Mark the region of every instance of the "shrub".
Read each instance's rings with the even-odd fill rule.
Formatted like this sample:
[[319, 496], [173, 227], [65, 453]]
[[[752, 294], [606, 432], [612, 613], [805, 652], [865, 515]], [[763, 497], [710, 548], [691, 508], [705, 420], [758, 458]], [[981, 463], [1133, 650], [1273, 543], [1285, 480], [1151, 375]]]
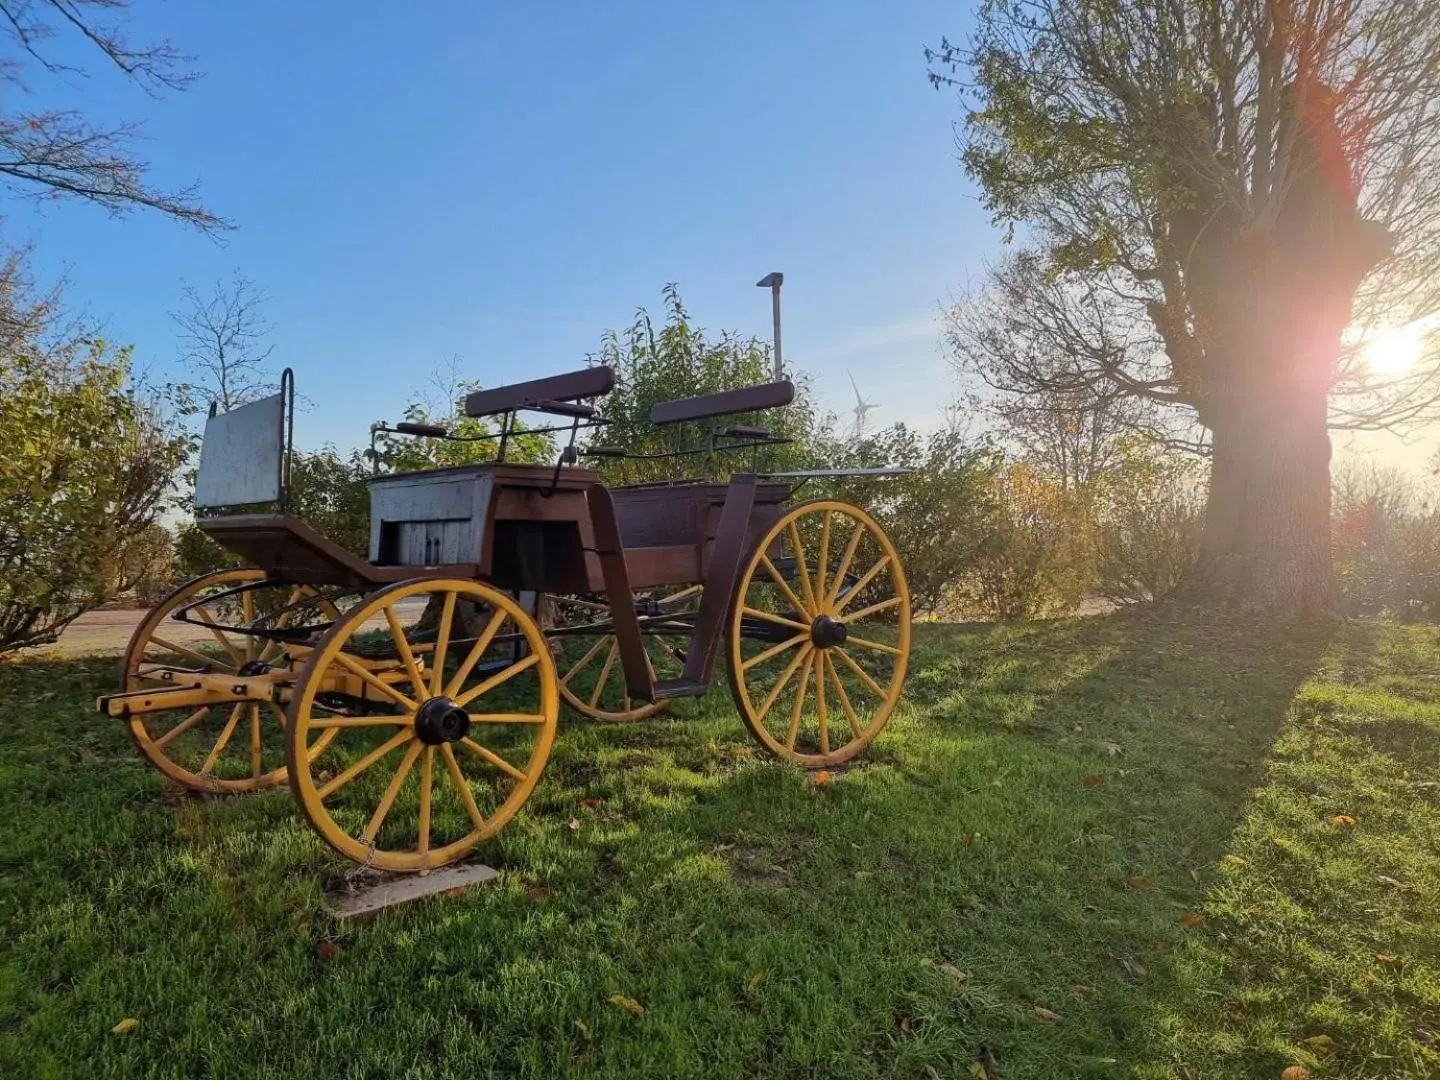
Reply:
[[1346, 611], [1359, 615], [1387, 615], [1408, 621], [1440, 618], [1440, 513], [1430, 505], [1423, 492], [1409, 477], [1392, 467], [1350, 463], [1335, 469], [1332, 517], [1332, 548]]
[[1173, 592], [1197, 559], [1204, 526], [1204, 476], [1198, 460], [1172, 451], [1148, 439], [1130, 438], [1120, 447], [1113, 465], [1098, 479], [1095, 497], [1096, 593], [1109, 602], [1122, 605], [1154, 601]]

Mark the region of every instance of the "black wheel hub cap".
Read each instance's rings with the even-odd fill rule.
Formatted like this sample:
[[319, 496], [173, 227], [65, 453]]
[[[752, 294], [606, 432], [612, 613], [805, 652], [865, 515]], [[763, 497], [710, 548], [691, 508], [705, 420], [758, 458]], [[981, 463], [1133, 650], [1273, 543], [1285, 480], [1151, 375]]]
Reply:
[[422, 743], [433, 746], [460, 740], [467, 734], [470, 724], [468, 713], [450, 698], [441, 696], [428, 699], [420, 706], [415, 719], [416, 734]]
[[844, 623], [822, 614], [811, 623], [811, 636], [812, 644], [818, 648], [824, 648], [844, 644], [847, 639], [847, 630]]

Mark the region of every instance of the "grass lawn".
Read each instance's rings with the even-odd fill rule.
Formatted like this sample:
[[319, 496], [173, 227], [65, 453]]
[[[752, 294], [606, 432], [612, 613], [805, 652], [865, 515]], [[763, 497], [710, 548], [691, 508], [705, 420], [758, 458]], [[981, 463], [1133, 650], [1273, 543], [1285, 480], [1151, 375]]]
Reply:
[[[1012, 627], [920, 627], [906, 704], [866, 758], [826, 782], [755, 756], [722, 688], [664, 719], [622, 728], [567, 719], [537, 796], [482, 857], [505, 871], [498, 882], [351, 927], [323, 914], [321, 891], [347, 868], [302, 823], [287, 792], [209, 801], [174, 797], [134, 753], [120, 724], [92, 713], [92, 698], [114, 682], [115, 661], [27, 662], [0, 667], [0, 1077], [180, 1077], [985, 1077], [1274, 1078], [1298, 1063], [1314, 1078], [1440, 1076], [1440, 631], [1389, 626], [1249, 628], [1144, 613]], [[619, 994], [642, 1005], [643, 1016], [611, 1002]]]

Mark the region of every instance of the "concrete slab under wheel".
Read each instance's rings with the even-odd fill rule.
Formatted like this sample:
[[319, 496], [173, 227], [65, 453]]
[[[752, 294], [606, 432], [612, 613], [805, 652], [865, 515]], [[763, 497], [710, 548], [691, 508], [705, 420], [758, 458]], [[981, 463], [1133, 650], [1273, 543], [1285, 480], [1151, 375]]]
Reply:
[[423, 898], [488, 882], [498, 877], [498, 871], [484, 863], [471, 863], [447, 867], [424, 874], [394, 874], [372, 873], [367, 880], [356, 880], [347, 888], [336, 889], [326, 894], [325, 905], [330, 912], [339, 918], [360, 919], [372, 917], [387, 909]]

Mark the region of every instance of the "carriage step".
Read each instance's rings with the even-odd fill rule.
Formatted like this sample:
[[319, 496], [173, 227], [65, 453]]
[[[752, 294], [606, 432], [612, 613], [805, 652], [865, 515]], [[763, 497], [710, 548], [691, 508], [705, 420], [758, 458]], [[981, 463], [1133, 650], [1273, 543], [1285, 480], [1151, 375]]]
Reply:
[[701, 697], [709, 690], [709, 684], [705, 682], [688, 680], [683, 678], [657, 681], [654, 688], [653, 700], [658, 701], [689, 697]]

